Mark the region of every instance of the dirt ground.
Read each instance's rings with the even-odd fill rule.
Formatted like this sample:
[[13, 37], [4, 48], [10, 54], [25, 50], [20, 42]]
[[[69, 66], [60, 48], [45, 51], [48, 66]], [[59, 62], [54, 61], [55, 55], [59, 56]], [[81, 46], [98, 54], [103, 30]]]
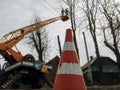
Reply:
[[110, 85], [106, 86], [90, 86], [89, 85], [88, 90], [120, 90], [120, 85]]
[[[120, 90], [120, 85], [110, 85], [106, 86], [89, 86], [88, 85], [87, 90]], [[51, 90], [53, 89], [49, 87], [45, 87], [41, 89], [38, 90]]]

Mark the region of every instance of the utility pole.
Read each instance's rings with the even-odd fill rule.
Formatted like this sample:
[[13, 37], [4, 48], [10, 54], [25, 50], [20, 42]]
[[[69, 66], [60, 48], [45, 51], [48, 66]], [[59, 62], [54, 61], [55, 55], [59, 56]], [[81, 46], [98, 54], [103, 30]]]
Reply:
[[89, 57], [87, 45], [86, 40], [85, 33], [83, 32], [84, 41], [86, 52], [87, 59], [88, 63], [88, 69], [90, 81], [90, 84], [93, 85], [93, 80], [92, 76], [91, 67], [89, 63]]
[[61, 57], [62, 50], [61, 49], [61, 45], [59, 37], [59, 34], [57, 37], [59, 49], [59, 53]]

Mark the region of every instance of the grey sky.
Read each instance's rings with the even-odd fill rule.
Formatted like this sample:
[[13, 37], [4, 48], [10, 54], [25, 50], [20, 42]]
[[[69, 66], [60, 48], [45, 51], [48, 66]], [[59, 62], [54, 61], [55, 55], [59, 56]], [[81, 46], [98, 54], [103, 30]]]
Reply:
[[[59, 3], [57, 3], [57, 0], [52, 0], [52, 2], [49, 0], [39, 0], [39, 1], [43, 2], [41, 3], [36, 2], [37, 0], [4, 0], [0, 0], [0, 38], [4, 35], [9, 32], [20, 28], [30, 24], [31, 22], [32, 24], [33, 17], [36, 11], [37, 13], [37, 15], [41, 17], [42, 20], [50, 19], [50, 18], [59, 16], [60, 11], [60, 7], [61, 8]], [[52, 41], [51, 44], [54, 47], [56, 47], [57, 43], [57, 39], [56, 36], [59, 35], [62, 42], [62, 46], [63, 48], [64, 38], [65, 32], [67, 28], [70, 28], [69, 21], [63, 23], [62, 21], [58, 21], [54, 23], [47, 26], [48, 33], [49, 31], [50, 33], [50, 37]], [[83, 39], [82, 34], [78, 34], [77, 38], [78, 40], [78, 46], [80, 54], [80, 57], [81, 65], [85, 64], [87, 62], [86, 57], [86, 55], [84, 47], [84, 43]], [[94, 52], [94, 46], [91, 39], [89, 38], [92, 36], [88, 35], [87, 36], [87, 40], [89, 51], [89, 55], [95, 55]], [[18, 45], [18, 47], [22, 53], [23, 54], [31, 53], [31, 51], [27, 49], [25, 44], [21, 42]], [[103, 55], [112, 56], [113, 58], [115, 57], [111, 55], [113, 54], [111, 53], [106, 54], [107, 51], [109, 50], [102, 46], [100, 46], [100, 51], [101, 55]], [[56, 52], [56, 48], [54, 52], [54, 49], [51, 56], [52, 59], [57, 53], [58, 55], [58, 52]], [[50, 5], [49, 5], [44, 1], [48, 1]], [[2, 61], [0, 61], [0, 62], [4, 62]]]
[[[0, 38], [4, 35], [10, 32], [11, 31], [15, 30], [30, 24], [33, 23], [34, 14], [36, 13], [38, 16], [43, 17], [40, 19], [44, 20], [59, 16], [61, 16], [47, 4], [44, 1], [41, 6], [41, 3], [35, 2], [38, 0], [24, 0], [26, 1], [18, 0], [1, 0], [0, 3], [0, 32], [1, 32], [0, 34]], [[67, 27], [69, 27], [69, 24], [66, 23], [66, 24], [61, 21], [58, 21], [53, 24], [48, 25], [47, 28], [48, 32], [50, 32], [50, 37], [52, 40], [56, 40], [56, 37], [58, 34], [61, 35], [63, 36], [60, 38], [64, 39], [64, 34]], [[21, 51], [23, 55], [28, 54], [26, 53], [30, 53], [32, 52], [25, 47], [27, 46], [23, 44], [25, 43], [20, 42], [18, 45], [19, 50]], [[57, 47], [54, 45], [58, 43], [54, 41], [50, 43], [54, 43], [53, 46], [53, 47]], [[54, 52], [53, 50], [53, 56], [50, 57], [53, 58], [55, 56], [56, 52], [56, 51]], [[54, 5], [55, 7], [53, 8], [56, 8], [56, 5]], [[49, 3], [51, 4], [50, 1]], [[63, 42], [62, 43], [63, 45]]]

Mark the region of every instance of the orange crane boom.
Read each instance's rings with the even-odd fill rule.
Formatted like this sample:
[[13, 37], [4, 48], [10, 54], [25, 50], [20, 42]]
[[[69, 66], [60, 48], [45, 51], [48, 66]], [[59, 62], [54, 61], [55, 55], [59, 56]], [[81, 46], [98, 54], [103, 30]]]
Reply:
[[36, 24], [32, 24], [27, 26], [11, 32], [3, 36], [0, 40], [0, 52], [3, 57], [10, 63], [13, 64], [11, 63], [15, 63], [15, 61], [19, 61], [23, 60], [23, 57], [21, 53], [19, 52], [17, 52], [11, 48], [14, 46], [21, 40], [25, 37], [24, 36], [34, 31], [35, 31], [44, 26], [54, 22], [58, 20], [60, 20], [65, 21], [69, 19], [68, 16], [61, 16], [59, 17], [58, 17], [47, 20], [35, 23]]

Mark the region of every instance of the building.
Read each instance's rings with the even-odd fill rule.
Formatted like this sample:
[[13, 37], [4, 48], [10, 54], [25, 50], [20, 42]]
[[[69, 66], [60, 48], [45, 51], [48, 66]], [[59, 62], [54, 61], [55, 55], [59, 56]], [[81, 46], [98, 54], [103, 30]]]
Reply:
[[119, 84], [120, 82], [120, 70], [116, 62], [111, 59], [112, 58], [106, 57], [100, 57], [99, 59], [95, 58], [92, 59], [82, 67], [83, 74], [85, 79], [86, 84], [89, 85], [90, 85], [90, 80], [89, 76], [90, 78], [90, 72], [91, 74], [92, 80], [94, 85], [97, 84], [103, 84], [101, 85], [110, 84]]
[[46, 65], [51, 66], [52, 66], [52, 68], [46, 76], [48, 80], [49, 81], [53, 84], [54, 83], [57, 70], [60, 58], [57, 56], [55, 57], [46, 64]]

